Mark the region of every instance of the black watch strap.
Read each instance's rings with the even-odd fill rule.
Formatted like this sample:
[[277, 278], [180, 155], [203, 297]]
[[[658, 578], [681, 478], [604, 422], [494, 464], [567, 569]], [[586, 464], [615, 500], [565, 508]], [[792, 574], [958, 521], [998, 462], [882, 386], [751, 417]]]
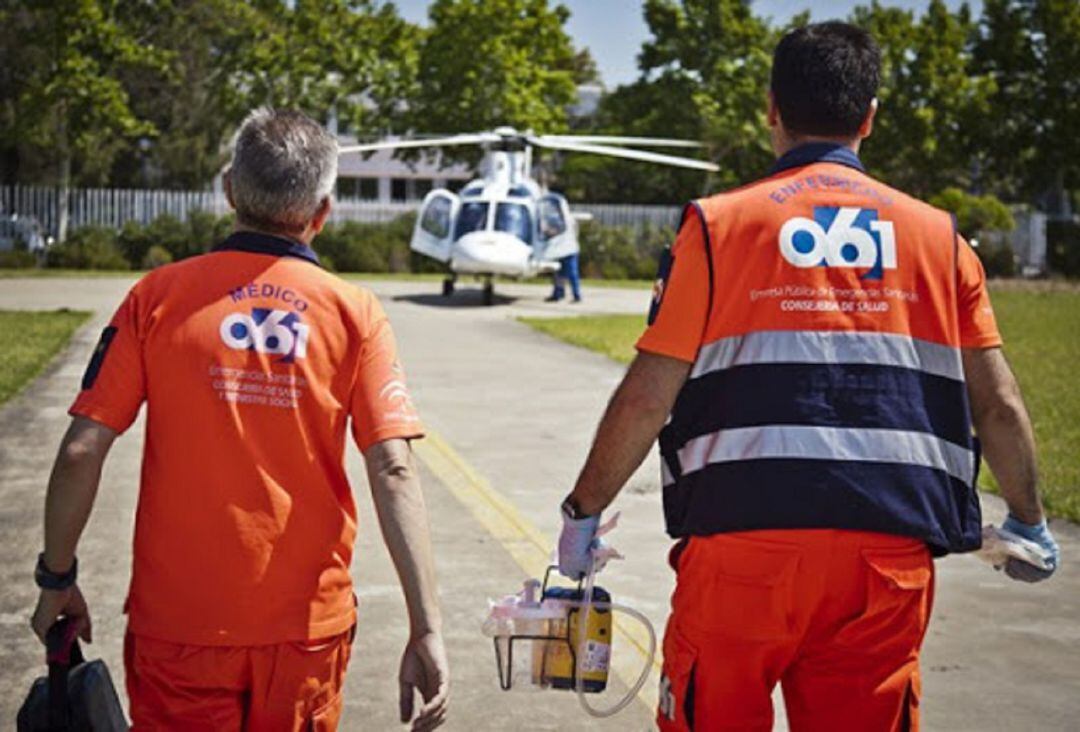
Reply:
[[562, 504], [562, 509], [571, 519], [578, 520], [586, 519], [591, 517], [590, 515], [583, 512], [578, 505], [571, 492], [564, 500]]
[[78, 560], [74, 557], [71, 568], [67, 572], [60, 574], [51, 571], [45, 563], [44, 554], [40, 552], [35, 570], [35, 582], [39, 588], [50, 590], [64, 590], [74, 585], [77, 579]]

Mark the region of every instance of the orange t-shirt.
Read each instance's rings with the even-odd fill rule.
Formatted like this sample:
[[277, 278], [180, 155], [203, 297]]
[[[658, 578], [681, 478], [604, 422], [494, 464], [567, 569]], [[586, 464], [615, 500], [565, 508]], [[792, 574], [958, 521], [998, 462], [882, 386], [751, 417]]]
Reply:
[[356, 530], [356, 510], [343, 462], [347, 421], [361, 451], [382, 440], [423, 436], [405, 383], [390, 325], [375, 296], [320, 269], [313, 251], [301, 245], [261, 234], [237, 233], [211, 253], [153, 271], [134, 286], [106, 329], [70, 412], [123, 432], [132, 424], [143, 401], [147, 403], [146, 435], [135, 531], [134, 564], [127, 606], [132, 633], [168, 641], [212, 645], [253, 645], [328, 637], [345, 631], [356, 621], [350, 567]]

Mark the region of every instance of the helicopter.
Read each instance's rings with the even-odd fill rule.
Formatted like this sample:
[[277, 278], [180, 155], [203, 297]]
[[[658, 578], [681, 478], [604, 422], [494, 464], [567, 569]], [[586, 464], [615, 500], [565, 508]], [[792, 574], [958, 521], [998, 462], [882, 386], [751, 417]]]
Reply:
[[705, 161], [634, 149], [624, 146], [677, 147], [686, 148], [701, 147], [699, 142], [672, 139], [595, 135], [542, 135], [500, 126], [492, 131], [459, 134], [445, 137], [389, 140], [341, 147], [340, 154], [451, 146], [480, 145], [485, 153], [479, 168], [479, 177], [466, 183], [458, 194], [443, 188], [431, 190], [421, 203], [410, 244], [412, 250], [446, 264], [448, 272], [442, 287], [443, 297], [453, 295], [458, 275], [475, 275], [483, 279], [483, 304], [493, 305], [495, 276], [517, 279], [555, 273], [559, 268], [559, 259], [579, 252], [578, 221], [589, 216], [571, 213], [566, 197], [546, 189], [532, 174], [534, 148], [609, 156], [707, 171], [718, 171], [718, 166]]

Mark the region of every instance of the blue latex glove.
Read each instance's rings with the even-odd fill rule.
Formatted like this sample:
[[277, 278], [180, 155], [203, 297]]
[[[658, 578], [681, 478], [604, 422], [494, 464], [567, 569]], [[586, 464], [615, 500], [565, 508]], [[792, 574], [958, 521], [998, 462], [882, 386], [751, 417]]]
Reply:
[[1035, 543], [1050, 553], [1049, 569], [1044, 570], [1018, 559], [1010, 557], [1005, 566], [1006, 573], [1013, 579], [1026, 582], [1037, 582], [1049, 578], [1056, 569], [1060, 561], [1060, 550], [1049, 529], [1045, 520], [1035, 525], [1027, 524], [1019, 521], [1010, 514], [1001, 526], [1003, 530], [1010, 532]]
[[572, 518], [564, 508], [562, 511], [563, 527], [558, 544], [558, 561], [560, 573], [572, 580], [580, 580], [588, 573], [592, 562], [592, 552], [599, 544], [600, 540], [596, 535], [600, 522], [600, 515], [578, 519]]

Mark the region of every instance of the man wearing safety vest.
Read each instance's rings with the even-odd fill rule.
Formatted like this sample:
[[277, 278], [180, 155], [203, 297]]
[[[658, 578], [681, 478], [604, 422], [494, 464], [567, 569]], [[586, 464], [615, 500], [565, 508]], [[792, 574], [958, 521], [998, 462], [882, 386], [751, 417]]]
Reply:
[[771, 729], [771, 691], [781, 683], [792, 730], [904, 730], [918, 728], [919, 651], [932, 607], [935, 557], [980, 547], [980, 505], [975, 486], [980, 455], [976, 434], [1010, 511], [1005, 528], [1039, 544], [1053, 556], [1050, 572], [1014, 560], [1005, 568], [1012, 578], [1031, 582], [1048, 577], [1059, 558], [1037, 495], [1033, 433], [1016, 383], [1006, 363], [979, 261], [948, 215], [866, 176], [856, 152], [874, 123], [881, 54], [869, 34], [845, 23], [822, 23], [791, 31], [775, 49], [767, 116], [777, 160], [765, 179], [688, 205], [675, 245], [662, 265], [647, 330], [637, 344], [639, 353], [607, 408], [582, 474], [564, 505], [559, 567], [571, 578], [587, 572], [599, 517], [659, 437], [663, 469], [663, 502], [677, 583], [666, 633], [658, 721], [661, 730]]
[[[31, 624], [41, 639], [59, 615], [72, 619], [90, 641], [90, 615], [77, 583], [76, 547], [93, 505], [103, 463], [115, 439], [129, 428], [146, 402], [145, 442], [135, 534], [124, 661], [132, 721], [137, 729], [214, 730], [335, 730], [343, 707], [343, 686], [358, 615], [350, 572], [358, 515], [343, 461], [347, 431], [364, 454], [375, 509], [405, 592], [410, 633], [399, 671], [401, 719], [420, 731], [438, 727], [446, 714], [448, 679], [426, 512], [408, 441], [423, 434], [406, 385], [390, 324], [375, 296], [324, 271], [310, 245], [330, 215], [339, 152], [333, 135], [297, 111], [260, 109], [246, 119], [237, 135], [225, 189], [237, 215], [236, 231], [209, 253], [154, 270], [136, 283], [109, 323], [87, 369], [51, 477], [46, 498], [44, 547], [35, 575], [42, 592]], [[416, 691], [425, 702], [414, 708]]]

